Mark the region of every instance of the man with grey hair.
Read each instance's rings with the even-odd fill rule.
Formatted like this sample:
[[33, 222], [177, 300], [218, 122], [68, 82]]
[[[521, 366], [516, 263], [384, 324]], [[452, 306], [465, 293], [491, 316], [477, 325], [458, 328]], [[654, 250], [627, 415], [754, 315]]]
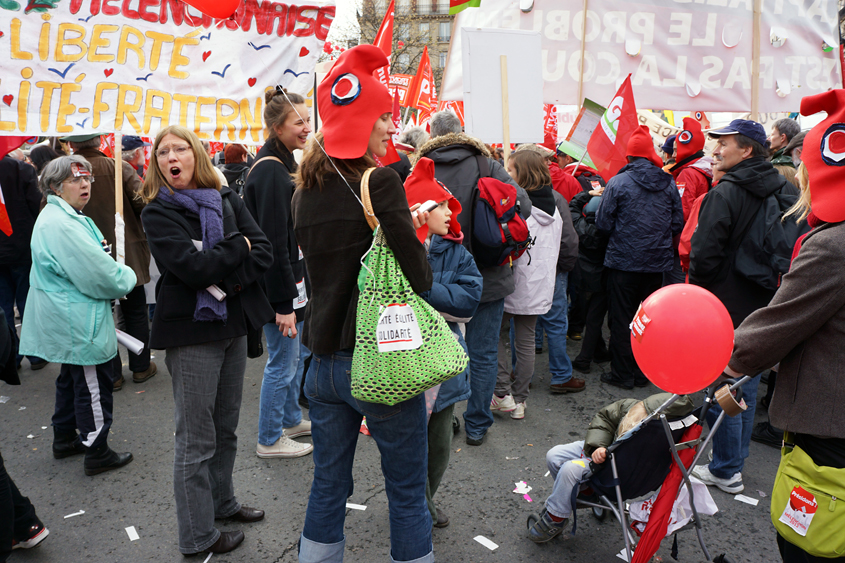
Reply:
[[[130, 164], [124, 161], [121, 169], [123, 184], [123, 217], [125, 225], [125, 263], [136, 273], [137, 285], [120, 303], [127, 333], [143, 342], [145, 346], [140, 355], [129, 353], [129, 365], [135, 384], [144, 382], [158, 373], [156, 364], [150, 361], [149, 340], [149, 325], [144, 284], [150, 281], [149, 267], [150, 253], [139, 215], [145, 206], [139, 195], [142, 185], [139, 176]], [[62, 139], [69, 144], [74, 154], [84, 157], [91, 165], [96, 185], [91, 191], [90, 200], [85, 209], [85, 214], [92, 219], [112, 248], [112, 256], [115, 256], [115, 200], [116, 170], [115, 161], [99, 150], [101, 139], [99, 134], [70, 136]], [[114, 360], [114, 390], [121, 390], [124, 381], [119, 353]]]
[[787, 118], [783, 118], [774, 123], [768, 139], [771, 156], [770, 160], [773, 165], [785, 165], [795, 168], [792, 158], [785, 150], [790, 142], [800, 131], [800, 126], [797, 121]]
[[[419, 149], [415, 158], [427, 157], [434, 162], [436, 179], [444, 184], [461, 204], [462, 212], [457, 218], [465, 235], [462, 242], [472, 254], [473, 210], [478, 181], [483, 174], [516, 187], [519, 214], [526, 219], [531, 215], [531, 202], [528, 196], [491, 155], [484, 143], [463, 133], [459, 119], [451, 111], [440, 111], [431, 116], [430, 126], [432, 138]], [[513, 292], [515, 283], [511, 266], [507, 265], [479, 269], [483, 278], [483, 291], [480, 304], [474, 317], [466, 326], [466, 340], [470, 362], [470, 375], [471, 395], [464, 415], [467, 445], [481, 445], [493, 420], [490, 405], [497, 379], [498, 340], [503, 314], [504, 298]]]
[[423, 127], [416, 126], [418, 127], [412, 127], [403, 131], [399, 138], [399, 142], [412, 146], [417, 151], [424, 143], [428, 141], [430, 137]]
[[151, 143], [145, 142], [138, 136], [131, 136], [127, 135], [122, 137], [122, 159], [134, 168], [139, 177], [143, 179], [144, 166], [146, 161], [145, 154], [145, 147], [151, 146]]

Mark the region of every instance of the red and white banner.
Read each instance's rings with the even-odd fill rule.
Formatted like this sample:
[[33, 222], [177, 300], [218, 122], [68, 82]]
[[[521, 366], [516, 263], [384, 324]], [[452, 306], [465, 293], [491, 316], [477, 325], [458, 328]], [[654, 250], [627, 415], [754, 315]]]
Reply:
[[417, 118], [418, 125], [422, 125], [427, 120], [434, 111], [437, 100], [436, 92], [434, 86], [433, 76], [427, 46], [425, 46], [423, 51], [416, 75], [409, 89], [408, 101], [407, 102], [408, 107], [419, 109], [419, 114]]
[[389, 78], [389, 89], [393, 92], [397, 92], [399, 96], [400, 107], [406, 107], [408, 89], [415, 76], [404, 74], [391, 74]]
[[[389, 62], [392, 55], [393, 23], [394, 24], [394, 0], [391, 0], [375, 38], [372, 44], [382, 49]], [[385, 86], [389, 86], [389, 74], [390, 66], [389, 65], [373, 71], [375, 75]]]
[[465, 125], [464, 112], [464, 103], [461, 101], [449, 101], [439, 100], [437, 106], [437, 112], [441, 111], [446, 110], [452, 111], [458, 117], [463, 127]]
[[627, 162], [626, 154], [628, 142], [632, 134], [639, 125], [631, 82], [630, 74], [623, 82], [595, 129], [587, 145], [587, 151], [601, 176], [607, 181], [619, 171]]
[[557, 110], [554, 104], [544, 104], [544, 140], [543, 145], [550, 150], [554, 151], [556, 147], [558, 135], [558, 123]]

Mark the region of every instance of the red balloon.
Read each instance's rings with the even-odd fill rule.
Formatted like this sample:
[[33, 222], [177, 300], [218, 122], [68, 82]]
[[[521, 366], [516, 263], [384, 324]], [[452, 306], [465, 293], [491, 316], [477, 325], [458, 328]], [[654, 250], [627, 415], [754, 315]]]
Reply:
[[635, 359], [646, 377], [659, 388], [667, 392], [685, 394], [698, 391], [706, 387], [720, 375], [727, 365], [732, 353], [734, 333], [732, 320], [725, 307], [717, 297], [705, 289], [695, 285], [683, 284], [673, 284], [656, 291], [644, 301], [631, 326], [631, 343]]
[[188, 4], [205, 14], [218, 19], [224, 19], [228, 18], [236, 12], [241, 0], [183, 0]]

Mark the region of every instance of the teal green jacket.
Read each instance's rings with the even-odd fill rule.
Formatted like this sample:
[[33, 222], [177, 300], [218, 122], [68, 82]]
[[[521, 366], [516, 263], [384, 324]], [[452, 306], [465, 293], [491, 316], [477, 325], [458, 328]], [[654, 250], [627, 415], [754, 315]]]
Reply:
[[79, 214], [67, 203], [57, 196], [49, 195], [47, 204], [36, 220], [31, 241], [32, 265], [30, 276], [30, 285], [21, 332], [20, 354], [39, 357], [51, 362], [79, 365], [98, 365], [111, 360], [117, 353], [116, 333], [110, 303], [112, 299], [123, 297], [135, 287], [136, 277], [132, 269], [118, 263], [104, 251], [101, 243], [103, 236], [90, 218]]

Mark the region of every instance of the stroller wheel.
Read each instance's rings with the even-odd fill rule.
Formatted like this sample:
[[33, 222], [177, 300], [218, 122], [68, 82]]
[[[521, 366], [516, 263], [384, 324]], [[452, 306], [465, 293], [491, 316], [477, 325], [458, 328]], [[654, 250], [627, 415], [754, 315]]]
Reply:
[[600, 522], [604, 521], [607, 515], [607, 511], [604, 509], [593, 507], [591, 509], [594, 517]]

